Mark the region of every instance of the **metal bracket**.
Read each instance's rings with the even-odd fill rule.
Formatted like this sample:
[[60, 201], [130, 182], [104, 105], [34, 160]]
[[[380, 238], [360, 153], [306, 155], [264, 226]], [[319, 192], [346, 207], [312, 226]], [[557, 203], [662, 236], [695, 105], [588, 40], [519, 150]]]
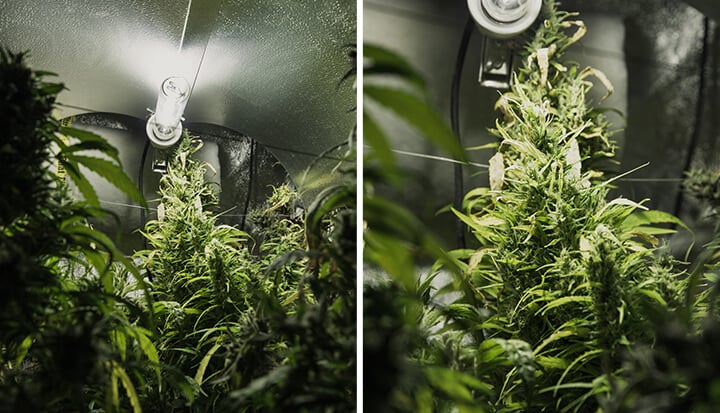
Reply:
[[509, 89], [512, 81], [512, 77], [515, 51], [510, 41], [494, 39], [484, 36], [483, 41], [481, 63], [478, 80], [481, 86], [498, 89]]

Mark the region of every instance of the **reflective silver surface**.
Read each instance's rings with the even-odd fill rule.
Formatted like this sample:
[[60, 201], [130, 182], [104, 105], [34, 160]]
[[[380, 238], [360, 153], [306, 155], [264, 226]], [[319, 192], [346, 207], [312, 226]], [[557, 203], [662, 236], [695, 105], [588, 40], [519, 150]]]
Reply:
[[350, 68], [346, 46], [355, 42], [355, 2], [346, 0], [282, 1], [241, 0], [139, 0], [115, 1], [83, 0], [0, 0], [0, 44], [15, 50], [29, 50], [33, 67], [56, 72], [69, 89], [60, 95], [61, 117], [88, 112], [109, 112], [146, 119], [147, 109], [154, 106], [159, 85], [168, 75], [186, 76], [195, 85], [184, 115], [187, 121], [216, 124], [250, 136], [273, 147], [273, 152], [293, 176], [297, 176], [314, 156], [294, 153], [299, 148], [304, 153], [317, 154], [345, 139], [355, 120], [354, 106], [355, 94], [351, 81], [338, 86], [339, 81]]

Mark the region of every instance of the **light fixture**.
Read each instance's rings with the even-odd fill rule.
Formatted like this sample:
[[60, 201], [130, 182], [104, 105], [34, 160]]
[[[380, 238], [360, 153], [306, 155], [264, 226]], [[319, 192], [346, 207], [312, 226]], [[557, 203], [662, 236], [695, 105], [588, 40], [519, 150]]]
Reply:
[[495, 39], [484, 38], [482, 47], [481, 58], [481, 64], [479, 72], [478, 80], [481, 86], [498, 89], [508, 89], [510, 86], [514, 61], [514, 48], [509, 46], [508, 42]]
[[468, 0], [468, 6], [472, 17], [476, 25], [484, 34], [482, 48], [482, 59], [478, 79], [481, 86], [499, 89], [506, 89], [510, 87], [515, 49], [519, 48], [516, 36], [529, 28], [538, 17], [542, 4], [542, 0]]
[[157, 172], [165, 172], [167, 167], [167, 150], [180, 140], [182, 133], [182, 116], [190, 94], [190, 86], [187, 79], [176, 76], [165, 79], [162, 83], [158, 96], [155, 110], [148, 120], [146, 126], [146, 132], [150, 141], [155, 149], [153, 159], [153, 170]]
[[468, 0], [468, 6], [472, 16], [480, 30], [490, 37], [502, 39], [513, 37], [527, 30], [533, 23], [539, 14], [543, 0]]

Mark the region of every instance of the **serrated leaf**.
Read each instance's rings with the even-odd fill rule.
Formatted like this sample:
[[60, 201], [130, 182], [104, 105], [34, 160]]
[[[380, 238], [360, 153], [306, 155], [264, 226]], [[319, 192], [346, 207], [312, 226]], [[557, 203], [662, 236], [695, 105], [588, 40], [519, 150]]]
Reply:
[[126, 194], [133, 200], [146, 207], [146, 204], [143, 196], [139, 191], [137, 187], [119, 166], [107, 160], [99, 158], [72, 154], [73, 155], [69, 158], [96, 173]]
[[155, 364], [159, 364], [159, 356], [156, 348], [152, 340], [147, 336], [151, 333], [140, 328], [135, 328], [136, 333], [136, 337], [141, 350], [150, 361]]
[[690, 232], [691, 232], [690, 228], [680, 219], [669, 213], [656, 210], [649, 210], [645, 211], [641, 211], [635, 212], [626, 218], [621, 225], [624, 230], [629, 230], [644, 226], [643, 232], [648, 233], [649, 229], [652, 224], [675, 224]]
[[217, 343], [207, 352], [201, 361], [199, 365], [194, 378], [198, 385], [202, 385], [205, 371], [211, 359], [217, 350], [222, 347], [222, 343]]
[[97, 150], [101, 151], [106, 155], [112, 158], [116, 162], [120, 165], [120, 160], [118, 156], [118, 150], [102, 137], [94, 133], [88, 131], [67, 126], [60, 127], [60, 133], [66, 136], [75, 138], [81, 142], [73, 145], [70, 145], [66, 151], [75, 152], [85, 150]]
[[412, 94], [396, 88], [365, 85], [364, 94], [389, 110], [415, 128], [430, 141], [447, 152], [457, 160], [466, 161], [467, 155], [454, 134], [440, 115], [423, 100]]
[[124, 331], [118, 330], [113, 330], [110, 335], [112, 341], [117, 348], [120, 355], [120, 358], [123, 362], [126, 358], [127, 350], [127, 341], [126, 336]]
[[100, 207], [99, 199], [93, 187], [77, 168], [77, 164], [75, 163], [69, 162], [63, 157], [58, 158], [60, 163], [63, 167], [67, 174], [78, 189], [88, 204], [94, 207]]
[[133, 409], [133, 413], [142, 413], [142, 409], [140, 403], [137, 393], [133, 384], [129, 377], [123, 368], [116, 362], [112, 362], [113, 369], [112, 367], [113, 374], [119, 378], [122, 385], [126, 392], [128, 398]]

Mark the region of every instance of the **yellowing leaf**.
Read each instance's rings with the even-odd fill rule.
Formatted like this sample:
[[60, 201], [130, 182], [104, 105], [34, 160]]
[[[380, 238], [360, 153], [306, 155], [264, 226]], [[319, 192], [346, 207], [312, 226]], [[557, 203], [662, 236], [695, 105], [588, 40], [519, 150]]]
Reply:
[[541, 76], [540, 84], [544, 87], [547, 83], [549, 67], [549, 54], [547, 48], [542, 48], [537, 50], [536, 54], [537, 56], [538, 65], [540, 70]]
[[587, 32], [587, 28], [584, 22], [579, 20], [574, 21], [566, 21], [561, 24], [562, 27], [568, 28], [574, 26], [578, 27], [576, 31], [568, 41], [568, 46], [576, 42], [582, 38]]
[[601, 100], [601, 101], [605, 99], [609, 96], [614, 92], [614, 88], [612, 84], [604, 73], [600, 70], [589, 67], [587, 67], [580, 73], [579, 78], [583, 79], [589, 76], [593, 76], [599, 80], [603, 85], [606, 89], [606, 93]]
[[568, 144], [566, 155], [566, 162], [570, 168], [568, 174], [572, 179], [576, 180], [580, 180], [581, 176], [581, 166], [582, 168], [581, 157], [578, 143], [575, 138], [571, 138]]
[[209, 350], [203, 358], [199, 366], [194, 378], [198, 385], [202, 385], [205, 371], [212, 357], [218, 349], [222, 346], [221, 343], [217, 343]]
[[490, 188], [494, 191], [498, 191], [502, 189], [504, 181], [504, 161], [502, 153], [498, 152], [489, 159], [489, 174]]

